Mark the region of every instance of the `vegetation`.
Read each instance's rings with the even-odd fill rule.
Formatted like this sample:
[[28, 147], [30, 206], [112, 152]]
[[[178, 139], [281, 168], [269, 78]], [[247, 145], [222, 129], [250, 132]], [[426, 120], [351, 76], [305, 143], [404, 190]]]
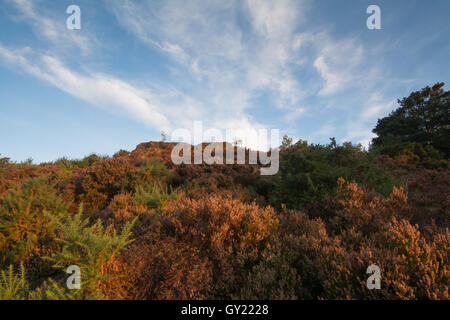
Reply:
[[444, 83], [438, 83], [431, 87], [427, 87], [419, 91], [413, 92], [410, 96], [397, 101], [401, 106], [389, 115], [389, 116], [379, 120], [377, 125], [373, 131], [379, 136], [373, 140], [374, 146], [379, 147], [381, 151], [392, 156], [396, 156], [396, 150], [401, 149], [400, 154], [409, 155], [418, 160], [424, 160], [428, 158], [448, 158], [450, 155], [450, 92], [443, 89]]
[[[37, 165], [30, 161], [18, 164], [0, 157], [0, 299], [418, 299], [449, 299], [450, 253], [450, 173], [448, 168], [449, 114], [449, 94], [439, 82], [398, 101], [401, 107], [379, 121], [374, 131], [377, 135], [369, 151], [349, 143], [338, 144], [333, 137], [328, 145], [318, 145], [285, 137], [280, 148], [280, 172], [274, 176], [260, 176], [258, 165], [174, 165], [169, 158], [174, 144], [164, 141], [144, 143], [131, 152], [121, 150], [112, 157], [91, 155], [81, 160], [60, 159], [55, 162]], [[368, 266], [374, 264], [381, 268], [381, 290], [369, 290], [366, 285]], [[80, 266], [81, 284], [80, 290], [67, 288], [67, 268], [72, 265]]]

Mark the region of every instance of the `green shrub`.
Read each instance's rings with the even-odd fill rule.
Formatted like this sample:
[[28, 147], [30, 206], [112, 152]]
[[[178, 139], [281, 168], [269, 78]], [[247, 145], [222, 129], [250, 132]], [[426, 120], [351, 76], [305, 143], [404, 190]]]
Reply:
[[390, 193], [397, 181], [386, 170], [376, 166], [376, 157], [372, 153], [362, 150], [360, 146], [355, 146], [350, 143], [345, 143], [339, 147], [332, 138], [332, 143], [326, 146], [318, 145], [310, 145], [305, 141], [299, 141], [292, 147], [281, 153], [280, 171], [272, 180], [272, 187], [269, 193], [269, 202], [279, 209], [283, 203], [287, 208], [298, 209], [322, 201], [326, 194], [334, 195], [336, 191], [336, 182], [339, 177], [349, 180], [354, 180], [369, 188], [385, 195]]
[[25, 181], [5, 195], [1, 200], [0, 205], [0, 264], [5, 265], [14, 264], [20, 261], [41, 243], [54, 236], [54, 226], [48, 218], [44, 215], [43, 211], [48, 211], [53, 213], [53, 215], [62, 215], [66, 213], [69, 205], [65, 203], [57, 195], [53, 187], [49, 185], [46, 178], [32, 178]]
[[167, 201], [177, 199], [177, 194], [171, 190], [166, 186], [159, 182], [155, 182], [151, 183], [147, 183], [145, 186], [138, 185], [135, 190], [135, 195], [132, 197], [136, 205], [142, 205], [148, 208], [160, 210]]
[[171, 175], [168, 169], [162, 161], [154, 159], [148, 160], [143, 162], [140, 166], [138, 174], [136, 176], [136, 185], [145, 185], [151, 182], [160, 182], [164, 183], [168, 182]]
[[[54, 267], [64, 270], [71, 265], [75, 265], [81, 268], [81, 277], [82, 281], [80, 290], [76, 290], [70, 298], [83, 299], [100, 299], [104, 298], [102, 289], [107, 281], [111, 280], [111, 276], [106, 273], [107, 265], [117, 256], [132, 242], [131, 237], [131, 230], [136, 220], [128, 222], [124, 225], [120, 234], [118, 234], [112, 225], [105, 228], [99, 219], [94, 225], [89, 225], [89, 219], [83, 219], [82, 214], [82, 208], [80, 208], [79, 213], [73, 216], [68, 215], [61, 218], [47, 213], [46, 215], [57, 227], [62, 236], [56, 239], [61, 245], [61, 251], [47, 258], [54, 263]], [[56, 297], [67, 290], [57, 290], [58, 286], [53, 283], [47, 283], [43, 292], [46, 296], [53, 295]]]

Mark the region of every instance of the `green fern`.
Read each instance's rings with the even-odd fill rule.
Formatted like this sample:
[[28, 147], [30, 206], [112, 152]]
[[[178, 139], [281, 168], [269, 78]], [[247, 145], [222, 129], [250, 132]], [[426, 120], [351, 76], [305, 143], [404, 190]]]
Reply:
[[28, 299], [29, 289], [29, 285], [26, 279], [25, 273], [25, 269], [23, 265], [20, 266], [20, 272], [16, 273], [14, 270], [13, 265], [10, 265], [8, 269], [0, 272], [0, 300], [24, 300]]
[[[83, 299], [85, 300], [89, 299], [83, 291], [79, 290], [68, 290], [60, 285], [52, 279], [47, 280], [49, 281], [44, 282], [42, 286], [34, 291], [30, 293], [30, 300], [79, 300]], [[100, 299], [100, 297], [92, 296], [91, 295], [90, 300], [95, 300]]]
[[[59, 217], [46, 213], [46, 215], [57, 227], [63, 236], [57, 239], [61, 244], [61, 251], [53, 256], [46, 258], [54, 263], [54, 267], [64, 270], [71, 265], [77, 265], [81, 270], [81, 289], [70, 292], [78, 299], [103, 299], [102, 286], [107, 281], [111, 280], [111, 276], [107, 274], [105, 270], [108, 263], [132, 242], [131, 238], [132, 234], [131, 230], [136, 220], [126, 223], [119, 235], [112, 225], [105, 228], [100, 219], [94, 224], [90, 226], [89, 219], [83, 219], [82, 214], [82, 207], [77, 214], [73, 216]], [[45, 289], [47, 296], [59, 296], [67, 290], [57, 291], [54, 283], [48, 285]]]
[[135, 189], [135, 194], [133, 198], [135, 203], [139, 205], [144, 205], [148, 207], [160, 210], [164, 203], [170, 200], [178, 198], [176, 193], [175, 193], [169, 188], [158, 181], [152, 183], [148, 183], [145, 185], [138, 185]]

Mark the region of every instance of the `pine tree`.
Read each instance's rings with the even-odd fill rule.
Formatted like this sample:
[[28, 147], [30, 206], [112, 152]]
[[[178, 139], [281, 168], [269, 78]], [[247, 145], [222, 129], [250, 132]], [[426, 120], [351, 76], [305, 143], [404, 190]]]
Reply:
[[431, 88], [428, 86], [419, 91], [414, 92], [401, 100], [398, 100], [400, 107], [394, 111], [388, 116], [378, 120], [377, 126], [372, 131], [379, 136], [373, 139], [373, 146], [381, 148], [383, 152], [393, 155], [404, 147], [409, 143], [419, 143], [423, 145], [429, 145], [443, 153], [448, 157], [450, 156], [450, 151], [448, 142], [450, 138], [450, 92], [443, 89], [444, 83], [437, 83]]

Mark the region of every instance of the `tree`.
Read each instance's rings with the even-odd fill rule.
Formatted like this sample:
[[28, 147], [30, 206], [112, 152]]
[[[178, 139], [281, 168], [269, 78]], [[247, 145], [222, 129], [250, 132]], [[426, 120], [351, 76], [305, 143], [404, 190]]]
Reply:
[[241, 139], [237, 137], [236, 136], [233, 140], [233, 144], [236, 148], [237, 147], [241, 146], [243, 142], [242, 139]]
[[167, 133], [165, 131], [161, 131], [161, 142], [166, 142], [167, 140]]
[[377, 126], [372, 131], [379, 136], [373, 139], [373, 146], [381, 149], [383, 153], [394, 154], [410, 143], [418, 143], [424, 145], [428, 145], [442, 152], [448, 158], [450, 154], [450, 148], [448, 142], [450, 139], [450, 119], [449, 115], [450, 105], [450, 92], [443, 89], [444, 83], [436, 83], [432, 88], [428, 86], [419, 91], [412, 92], [410, 96], [398, 101], [400, 107], [394, 111], [388, 116], [378, 120]]
[[284, 135], [283, 138], [281, 145], [281, 150], [285, 150], [292, 146], [293, 144], [293, 139], [287, 135]]

